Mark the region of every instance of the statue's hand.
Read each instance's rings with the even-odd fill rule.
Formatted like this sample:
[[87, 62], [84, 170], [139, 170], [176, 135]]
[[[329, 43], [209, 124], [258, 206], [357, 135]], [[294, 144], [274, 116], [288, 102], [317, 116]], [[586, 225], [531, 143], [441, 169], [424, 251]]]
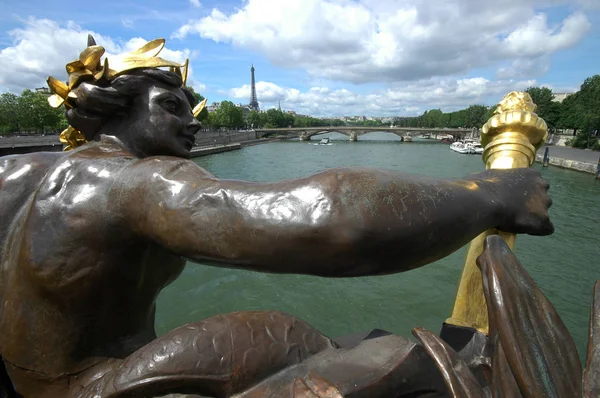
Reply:
[[498, 230], [514, 233], [524, 233], [532, 235], [551, 235], [554, 231], [554, 227], [549, 217], [548, 210], [553, 203], [547, 193], [549, 184], [541, 178], [541, 174], [537, 170], [526, 168], [504, 170], [489, 170], [479, 174], [478, 177], [488, 183], [488, 187], [491, 191], [492, 197], [496, 197], [501, 203]]
[[303, 379], [301, 378], [295, 378], [293, 386], [293, 398], [343, 398], [343, 396], [335, 386], [328, 381], [311, 372], [308, 376]]

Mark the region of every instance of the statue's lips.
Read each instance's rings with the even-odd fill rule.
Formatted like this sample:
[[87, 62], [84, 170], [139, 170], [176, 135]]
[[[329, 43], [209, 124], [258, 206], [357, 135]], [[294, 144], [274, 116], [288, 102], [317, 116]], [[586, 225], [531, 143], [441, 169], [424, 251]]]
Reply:
[[180, 137], [189, 143], [191, 147], [193, 147], [195, 143], [195, 136], [193, 135], [184, 134]]

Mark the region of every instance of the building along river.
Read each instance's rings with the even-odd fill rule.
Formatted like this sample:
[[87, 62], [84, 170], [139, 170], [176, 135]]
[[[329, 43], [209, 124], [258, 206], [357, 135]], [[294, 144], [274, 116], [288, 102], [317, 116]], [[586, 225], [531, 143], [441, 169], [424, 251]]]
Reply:
[[[200, 320], [222, 313], [246, 310], [279, 310], [298, 316], [331, 337], [378, 328], [384, 329], [410, 338], [412, 327], [422, 326], [438, 333], [443, 321], [450, 315], [465, 255], [464, 248], [441, 260], [416, 270], [387, 276], [347, 279], [329, 279], [309, 276], [264, 274], [260, 273], [193, 265], [187, 266], [181, 277], [161, 293], [158, 302], [156, 327], [159, 334], [186, 323]], [[556, 230], [551, 237], [518, 236], [515, 253], [556, 308], [574, 337], [581, 359], [585, 357], [590, 306], [594, 282], [600, 278], [600, 182], [588, 174], [552, 167], [542, 169], [541, 164], [534, 164], [550, 184], [550, 192], [553, 202], [550, 214]], [[484, 169], [480, 155], [459, 155], [433, 139], [401, 143], [398, 136], [387, 133], [373, 133], [361, 137], [359, 142], [351, 143], [342, 134], [329, 134], [334, 146], [315, 146], [301, 141], [287, 141], [249, 147], [241, 150], [194, 159], [198, 164], [221, 178], [255, 181], [274, 181], [305, 176], [333, 167], [344, 166], [369, 166], [439, 177], [461, 177]], [[311, 142], [316, 144], [323, 136], [315, 136]]]

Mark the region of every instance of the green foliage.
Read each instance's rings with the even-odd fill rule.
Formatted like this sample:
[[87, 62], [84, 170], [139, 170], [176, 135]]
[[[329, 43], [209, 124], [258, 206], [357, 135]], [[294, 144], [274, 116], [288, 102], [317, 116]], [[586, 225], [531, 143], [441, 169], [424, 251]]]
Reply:
[[285, 127], [289, 127], [293, 125], [294, 121], [294, 116], [279, 109], [269, 109], [265, 114], [266, 122], [264, 127], [270, 128]]
[[486, 112], [483, 117], [483, 121], [484, 119], [487, 123], [487, 119], [488, 120], [492, 117], [497, 107], [498, 106], [491, 106], [490, 108], [489, 106]]
[[480, 128], [491, 116], [496, 107], [487, 107], [483, 105], [472, 105], [465, 109], [453, 112], [445, 113], [438, 109], [426, 110], [421, 116], [406, 118], [395, 118], [393, 124], [398, 127], [416, 127], [439, 128], [470, 128], [475, 127]]
[[15, 133], [20, 131], [20, 119], [18, 110], [19, 108], [19, 96], [11, 93], [5, 93], [0, 96], [0, 134], [6, 134]]
[[560, 116], [561, 107], [560, 103], [553, 101], [554, 97], [552, 90], [546, 87], [530, 87], [525, 91], [529, 93], [534, 103], [537, 105], [536, 112], [539, 116], [545, 120], [550, 130], [552, 130], [556, 128], [558, 124]]
[[243, 127], [245, 124], [243, 116], [243, 111], [232, 102], [230, 101], [222, 101], [219, 108], [213, 112], [209, 114], [206, 124], [214, 128], [219, 128], [223, 127], [230, 128], [236, 128]]
[[58, 133], [68, 126], [65, 115], [64, 109], [56, 109], [51, 107], [47, 101], [48, 96], [46, 94], [34, 92], [30, 90], [25, 90], [20, 96], [10, 93], [5, 93], [0, 95], [0, 134], [23, 134]]
[[573, 129], [578, 133], [570, 142], [573, 147], [600, 150], [600, 145], [597, 141], [596, 131], [600, 131], [600, 75], [595, 75], [585, 80], [578, 92], [568, 97], [561, 103], [558, 111], [557, 124], [558, 128]]
[[600, 145], [596, 132], [600, 132], [600, 115], [589, 115], [584, 117], [582, 127], [572, 141], [571, 139], [570, 145], [576, 148], [590, 149], [595, 150], [600, 150]]
[[466, 110], [466, 127], [475, 127], [480, 128], [489, 120], [484, 117], [488, 111], [488, 107], [481, 105], [471, 105]]
[[259, 128], [265, 125], [266, 121], [264, 114], [254, 110], [253, 110], [248, 113], [248, 114], [246, 118], [246, 123], [252, 128]]
[[326, 126], [329, 121], [325, 119], [314, 118], [309, 116], [296, 116], [294, 120], [293, 126], [296, 127], [315, 127]]

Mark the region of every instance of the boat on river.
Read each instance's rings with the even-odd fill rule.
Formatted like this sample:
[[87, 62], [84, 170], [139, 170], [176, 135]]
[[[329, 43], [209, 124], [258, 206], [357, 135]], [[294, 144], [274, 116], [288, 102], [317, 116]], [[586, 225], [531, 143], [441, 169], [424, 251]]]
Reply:
[[318, 143], [310, 144], [313, 145], [333, 145], [328, 137], [324, 138], [322, 138]]
[[450, 149], [456, 152], [463, 154], [474, 154], [475, 150], [472, 146], [465, 143], [461, 141], [456, 141], [458, 142], [455, 142], [450, 145]]
[[478, 142], [474, 142], [471, 144], [474, 149], [475, 152], [473, 153], [478, 154], [483, 154], [484, 150], [483, 146]]
[[484, 149], [480, 143], [472, 140], [466, 140], [462, 141], [456, 141], [450, 145], [450, 149], [456, 152], [463, 154], [482, 154]]

